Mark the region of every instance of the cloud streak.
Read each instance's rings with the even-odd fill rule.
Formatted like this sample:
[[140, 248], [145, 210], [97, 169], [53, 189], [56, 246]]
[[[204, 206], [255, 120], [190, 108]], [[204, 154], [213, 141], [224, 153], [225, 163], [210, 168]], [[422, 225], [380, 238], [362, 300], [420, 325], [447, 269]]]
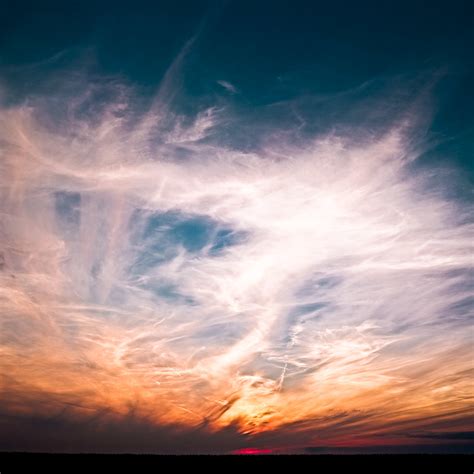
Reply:
[[[63, 417], [72, 422], [99, 419], [107, 423], [128, 422], [130, 413], [156, 427], [173, 426], [212, 433], [230, 429], [237, 440], [272, 440], [273, 446], [324, 444], [358, 444], [381, 438], [408, 440], [413, 432], [427, 432], [431, 441], [452, 428], [461, 433], [472, 431], [472, 333], [469, 318], [472, 307], [472, 211], [464, 202], [452, 200], [434, 178], [437, 171], [418, 168], [420, 119], [413, 113], [383, 128], [372, 128], [361, 138], [352, 133], [310, 134], [299, 140], [275, 127], [266, 127], [262, 143], [245, 152], [227, 143], [223, 131], [230, 122], [245, 121], [224, 108], [210, 107], [191, 115], [179, 114], [162, 95], [173, 85], [172, 70], [146, 113], [132, 89], [114, 80], [99, 83], [77, 79], [78, 83], [0, 110], [1, 369], [3, 376], [1, 400], [9, 417]], [[433, 418], [441, 424], [429, 431]], [[454, 184], [454, 173], [446, 181]]]
[[232, 94], [236, 94], [238, 91], [236, 87], [231, 83], [227, 81], [223, 80], [218, 80], [217, 83], [227, 91]]

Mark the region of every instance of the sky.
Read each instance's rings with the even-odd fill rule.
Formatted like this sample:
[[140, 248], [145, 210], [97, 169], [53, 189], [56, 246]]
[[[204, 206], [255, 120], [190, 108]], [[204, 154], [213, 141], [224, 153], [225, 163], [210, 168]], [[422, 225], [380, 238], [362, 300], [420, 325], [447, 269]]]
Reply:
[[207, 454], [390, 452], [473, 452], [473, 236], [474, 133], [473, 3], [469, 1], [169, 1], [137, 2], [5, 2], [0, 27], [0, 451]]

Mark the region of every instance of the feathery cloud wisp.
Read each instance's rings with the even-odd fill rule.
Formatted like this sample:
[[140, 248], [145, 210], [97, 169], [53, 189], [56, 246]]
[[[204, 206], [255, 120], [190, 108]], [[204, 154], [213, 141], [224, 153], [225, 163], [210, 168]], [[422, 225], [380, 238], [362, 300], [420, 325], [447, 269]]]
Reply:
[[290, 433], [304, 445], [317, 435], [332, 444], [430, 429], [434, 416], [460, 431], [466, 431], [472, 394], [468, 374], [472, 367], [472, 342], [468, 317], [472, 293], [468, 275], [472, 270], [472, 210], [448, 198], [424, 169], [415, 170], [417, 155], [409, 140], [412, 124], [406, 120], [361, 141], [329, 134], [294, 143], [287, 135], [274, 132], [270, 143], [245, 152], [224, 144], [210, 134], [218, 129], [224, 113], [211, 107], [192, 118], [181, 116], [159, 101], [143, 116], [133, 108], [133, 93], [122, 85], [92, 86], [83, 94], [59, 103], [47, 97], [0, 109], [1, 309], [2, 318], [1, 363], [4, 380], [1, 398], [6, 412], [18, 416], [36, 412], [49, 416], [67, 411], [71, 419], [105, 418], [117, 421], [133, 412], [155, 424], [205, 428], [211, 431], [234, 427], [243, 435], [273, 439], [284, 446]]

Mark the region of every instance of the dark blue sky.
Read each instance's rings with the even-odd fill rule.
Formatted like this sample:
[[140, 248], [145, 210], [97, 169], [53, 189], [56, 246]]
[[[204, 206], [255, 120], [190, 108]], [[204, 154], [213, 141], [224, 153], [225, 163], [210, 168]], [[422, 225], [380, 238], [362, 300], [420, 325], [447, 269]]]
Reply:
[[377, 76], [450, 65], [462, 70], [472, 66], [472, 2], [466, 1], [366, 1], [362, 2], [340, 1], [329, 2], [313, 1], [195, 1], [119, 2], [6, 2], [1, 21], [1, 59], [3, 65], [29, 63], [43, 60], [69, 48], [93, 48], [104, 71], [123, 74], [133, 80], [148, 84], [158, 83], [170, 63], [186, 41], [200, 31], [194, 84], [213, 76], [226, 78], [239, 84], [250, 100], [257, 101], [273, 100], [278, 95], [285, 97], [293, 91], [326, 92], [349, 88]]

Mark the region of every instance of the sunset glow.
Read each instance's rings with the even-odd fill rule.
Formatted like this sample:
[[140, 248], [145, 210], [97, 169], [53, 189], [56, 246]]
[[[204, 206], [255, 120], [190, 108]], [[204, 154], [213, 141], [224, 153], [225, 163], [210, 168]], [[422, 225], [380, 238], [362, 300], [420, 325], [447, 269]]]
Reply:
[[[303, 103], [297, 99], [248, 110], [235, 104], [245, 87], [226, 79], [215, 78], [213, 100], [198, 102], [179, 85], [200, 39], [196, 35], [185, 41], [150, 98], [123, 77], [93, 74], [73, 61], [56, 69], [54, 81], [16, 100], [2, 100], [0, 104], [0, 354], [2, 427], [11, 434], [1, 442], [11, 450], [37, 426], [54, 438], [50, 449], [120, 451], [124, 439], [131, 451], [261, 454], [307, 446], [352, 447], [357, 446], [437, 444], [463, 442], [473, 429], [473, 345], [472, 320], [473, 224], [472, 189], [464, 187], [463, 172], [455, 162], [425, 165], [423, 155], [434, 145], [430, 133], [434, 95], [430, 81], [419, 80], [402, 99], [400, 84], [386, 80], [363, 95], [357, 87], [324, 99], [355, 115], [351, 122], [322, 129], [310, 128], [320, 117], [321, 98]], [[0, 96], [8, 98], [14, 89], [5, 81]], [[69, 444], [61, 444], [70, 432], [79, 433]], [[39, 440], [31, 449], [48, 450]]]

